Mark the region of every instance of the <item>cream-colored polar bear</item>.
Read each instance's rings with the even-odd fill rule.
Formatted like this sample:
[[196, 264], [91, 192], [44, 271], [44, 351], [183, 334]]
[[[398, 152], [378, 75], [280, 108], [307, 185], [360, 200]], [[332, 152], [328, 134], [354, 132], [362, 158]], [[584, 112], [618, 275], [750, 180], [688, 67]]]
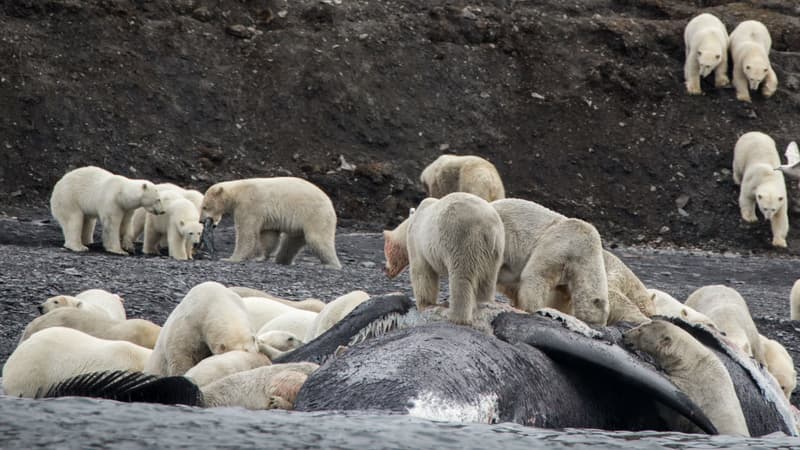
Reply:
[[237, 350], [211, 356], [204, 359], [186, 372], [184, 376], [191, 379], [199, 388], [205, 386], [217, 380], [232, 374], [249, 370], [259, 367], [271, 364], [270, 359], [265, 355], [261, 353], [246, 352]]
[[255, 336], [251, 329], [243, 303], [240, 297], [220, 283], [212, 282], [204, 282], [192, 288], [170, 314], [165, 322], [155, 346], [153, 353], [145, 368], [146, 373], [171, 376], [182, 375], [203, 359], [209, 356], [236, 350], [258, 352]]
[[270, 299], [284, 304], [297, 309], [301, 309], [313, 312], [320, 312], [325, 307], [325, 303], [320, 300], [313, 298], [309, 298], [299, 301], [291, 300], [279, 297], [257, 289], [247, 287], [235, 286], [229, 288], [239, 295], [243, 298], [248, 297], [258, 297]]
[[703, 13], [689, 20], [684, 32], [685, 54], [684, 76], [688, 93], [693, 95], [702, 94], [700, 80], [708, 75], [713, 71], [715, 75], [715, 87], [724, 87], [729, 85], [730, 81], [727, 75], [728, 65], [728, 34], [725, 25], [714, 15], [707, 13]]
[[797, 375], [792, 358], [783, 345], [776, 341], [761, 335], [760, 336], [764, 353], [764, 364], [768, 370], [778, 382], [787, 399], [789, 399], [797, 384]]
[[356, 290], [341, 296], [330, 302], [325, 307], [317, 316], [311, 326], [308, 333], [305, 337], [305, 341], [309, 342], [324, 333], [352, 311], [359, 305], [370, 298], [369, 294], [361, 290]]
[[[149, 213], [143, 208], [138, 208], [134, 213], [130, 226], [124, 235], [123, 244], [127, 243], [132, 247], [134, 241], [142, 235], [145, 229], [147, 217], [154, 217], [154, 215]], [[161, 183], [156, 185], [163, 202], [168, 192], [176, 192], [182, 197], [192, 202], [196, 207], [199, 212], [200, 210], [203, 198], [203, 194], [196, 190], [186, 189], [171, 183]], [[167, 246], [166, 239], [162, 243], [163, 248]]]
[[725, 334], [727, 338], [746, 354], [753, 357], [760, 362], [764, 363], [764, 356], [761, 339], [749, 311], [746, 301], [736, 290], [722, 285], [708, 285], [700, 288], [691, 293], [686, 301], [686, 305], [692, 307], [697, 311], [704, 314], [716, 324], [717, 328]]
[[267, 259], [279, 241], [280, 234], [285, 232], [285, 236], [280, 242], [275, 259], [277, 264], [291, 264], [298, 252], [306, 245], [327, 267], [342, 268], [335, 251], [336, 214], [330, 199], [323, 191], [313, 184], [300, 178], [288, 177], [255, 178], [217, 183], [206, 191], [201, 210], [201, 220], [211, 218], [216, 226], [224, 214], [231, 213], [234, 219], [235, 235], [235, 249], [228, 261], [259, 260]]
[[60, 295], [49, 298], [39, 306], [39, 311], [44, 314], [56, 308], [63, 307], [73, 307], [92, 311], [107, 315], [110, 319], [122, 321], [127, 319], [123, 303], [123, 298], [116, 294], [111, 293], [101, 289], [90, 289], [77, 294], [76, 296]]
[[124, 340], [150, 349], [154, 347], [160, 333], [161, 327], [147, 320], [140, 319], [118, 320], [109, 318], [105, 313], [77, 308], [58, 308], [36, 318], [28, 324], [23, 332], [20, 343], [41, 330], [53, 327], [65, 327], [75, 329], [101, 339], [114, 340]]
[[258, 335], [257, 341], [260, 352], [267, 356], [272, 360], [305, 344], [305, 342], [294, 334], [286, 331], [278, 330], [267, 331]]
[[298, 337], [305, 337], [309, 332], [318, 314], [310, 311], [294, 309], [276, 317], [263, 325], [256, 334], [260, 336], [265, 333], [271, 331], [285, 331], [293, 334]]
[[34, 397], [42, 390], [71, 377], [96, 371], [117, 370], [142, 371], [152, 351], [125, 341], [100, 339], [74, 329], [63, 327], [54, 327], [37, 332], [18, 346], [10, 356], [3, 367], [2, 380], [6, 395], [13, 396]]
[[158, 216], [151, 215], [146, 218], [144, 234], [143, 253], [148, 254], [158, 254], [160, 244], [166, 236], [169, 256], [178, 260], [192, 259], [194, 245], [199, 243], [203, 230], [203, 226], [200, 222], [200, 215], [198, 209], [192, 202], [181, 197], [166, 201], [164, 206], [165, 214]]
[[283, 314], [296, 310], [296, 309], [282, 303], [267, 298], [257, 297], [243, 297], [242, 300], [244, 304], [252, 330], [257, 331], [267, 323]]
[[730, 50], [733, 61], [733, 85], [736, 90], [737, 99], [742, 101], [751, 102], [749, 90], [758, 90], [760, 84], [762, 94], [766, 97], [770, 97], [776, 92], [778, 85], [778, 79], [770, 63], [769, 57], [772, 41], [768, 30], [764, 24], [755, 20], [748, 20], [740, 23], [730, 35]]
[[794, 283], [790, 292], [790, 320], [800, 320], [800, 278], [794, 282]]
[[702, 324], [716, 329], [716, 326], [712, 320], [705, 315], [682, 303], [666, 292], [656, 289], [648, 289], [648, 292], [652, 295], [655, 307], [655, 314], [667, 317], [672, 317], [679, 318], [687, 322], [692, 323]]
[[502, 180], [495, 166], [485, 159], [475, 156], [441, 155], [424, 169], [421, 174], [420, 179], [429, 197], [440, 198], [452, 192], [466, 192], [474, 194], [490, 202], [499, 199], [506, 198]]
[[756, 209], [756, 204], [766, 220], [770, 221], [773, 236], [772, 245], [778, 247], [787, 247], [786, 236], [789, 229], [786, 187], [783, 174], [780, 170], [775, 170], [780, 164], [780, 158], [774, 140], [769, 136], [760, 132], [748, 132], [739, 138], [734, 148], [733, 175], [734, 183], [740, 184], [739, 204], [742, 218], [748, 222], [757, 222]]
[[654, 320], [649, 323], [641, 325], [626, 332], [624, 336], [624, 343], [651, 355], [675, 385], [699, 406], [721, 434], [749, 436], [749, 431], [731, 378], [724, 365], [711, 350], [707, 348], [687, 332], [672, 324], [661, 320]]
[[[604, 260], [609, 290], [613, 290], [622, 294], [625, 298], [619, 299], [620, 304], [626, 299], [632, 303], [641, 311], [644, 316], [649, 317], [655, 313], [655, 308], [652, 296], [643, 283], [618, 257], [608, 251], [604, 251]], [[612, 311], [617, 308], [616, 301], [610, 298], [612, 305]]]
[[120, 254], [127, 254], [120, 244], [124, 233], [128, 229], [134, 210], [141, 207], [155, 214], [162, 214], [163, 210], [157, 189], [153, 183], [145, 180], [130, 179], [94, 166], [88, 166], [73, 170], [64, 175], [55, 185], [50, 200], [51, 212], [61, 226], [65, 240], [64, 247], [74, 251], [81, 252], [88, 250], [87, 244], [91, 243], [96, 220], [99, 219], [102, 226], [102, 240], [104, 249], [109, 252]]
[[270, 409], [292, 409], [298, 392], [309, 375], [319, 367], [317, 364], [305, 362], [269, 365], [242, 372], [235, 373], [202, 387], [205, 406], [209, 407], [224, 406], [237, 406], [253, 410]]

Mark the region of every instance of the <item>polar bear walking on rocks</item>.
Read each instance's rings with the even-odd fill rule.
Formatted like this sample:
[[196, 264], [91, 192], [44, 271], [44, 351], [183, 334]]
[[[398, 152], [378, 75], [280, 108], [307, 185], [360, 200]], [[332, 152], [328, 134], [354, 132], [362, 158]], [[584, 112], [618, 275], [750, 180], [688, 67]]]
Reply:
[[217, 183], [207, 190], [201, 207], [201, 220], [211, 218], [216, 226], [224, 214], [232, 213], [235, 225], [235, 249], [228, 261], [261, 260], [266, 259], [278, 244], [281, 232], [286, 234], [280, 241], [275, 260], [279, 264], [291, 264], [298, 252], [306, 245], [326, 266], [337, 269], [342, 268], [335, 249], [336, 214], [330, 199], [323, 191], [313, 184], [300, 178], [288, 177], [254, 178]]
[[129, 227], [134, 210], [141, 207], [155, 214], [163, 214], [163, 210], [157, 189], [153, 183], [145, 180], [130, 179], [94, 166], [88, 166], [73, 170], [64, 175], [55, 185], [50, 200], [51, 212], [61, 226], [65, 240], [64, 247], [77, 252], [88, 251], [87, 245], [91, 243], [96, 219], [100, 220], [102, 227], [102, 240], [104, 249], [109, 252], [124, 255], [128, 254], [121, 246], [122, 235]]
[[761, 335], [760, 337], [764, 353], [764, 364], [769, 372], [775, 378], [786, 398], [790, 400], [792, 394], [797, 384], [797, 375], [792, 358], [783, 345], [776, 341]]
[[144, 254], [158, 254], [161, 241], [166, 237], [167, 244], [170, 257], [179, 260], [192, 259], [194, 245], [200, 242], [203, 226], [200, 222], [200, 215], [196, 206], [190, 201], [181, 196], [173, 197], [175, 195], [181, 195], [174, 192], [165, 194], [164, 205], [165, 214], [159, 216], [147, 215], [145, 223], [143, 249]]
[[733, 182], [740, 185], [739, 205], [742, 219], [748, 222], [756, 222], [757, 218], [755, 209], [757, 205], [765, 219], [770, 220], [773, 238], [772, 245], [778, 247], [787, 247], [786, 238], [789, 228], [787, 205], [787, 192], [783, 174], [780, 170], [776, 170], [780, 165], [780, 158], [774, 140], [769, 136], [760, 132], [748, 132], [739, 138], [734, 148], [733, 171]]
[[499, 215], [489, 203], [474, 194], [455, 192], [447, 195], [440, 199], [426, 198], [409, 218], [395, 230], [385, 232], [387, 259], [387, 275], [394, 277], [405, 268], [406, 260], [410, 266], [410, 278], [418, 310], [437, 304], [440, 276], [448, 275], [450, 290], [448, 317], [454, 323], [471, 325], [477, 303], [487, 303], [494, 300], [496, 278], [501, 264], [505, 240], [502, 222]]
[[499, 199], [505, 198], [505, 193], [503, 183], [495, 166], [485, 159], [475, 156], [442, 155], [424, 169], [420, 177], [420, 179], [429, 197], [440, 198], [452, 192], [466, 192], [474, 194], [490, 202]]
[[771, 66], [769, 58], [772, 41], [768, 30], [764, 24], [755, 20], [748, 20], [740, 23], [730, 35], [730, 49], [733, 60], [733, 84], [736, 90], [737, 100], [751, 102], [749, 90], [758, 90], [760, 84], [762, 94], [766, 97], [770, 97], [776, 92], [778, 85], [777, 76]]
[[728, 65], [728, 44], [729, 39], [726, 27], [716, 16], [708, 13], [703, 13], [690, 20], [685, 29], [684, 35], [685, 49], [685, 60], [684, 73], [687, 90], [689, 94], [696, 95], [702, 93], [700, 79], [709, 75], [713, 71], [715, 75], [715, 87], [724, 87], [729, 85], [730, 81], [727, 75]]
[[[125, 232], [123, 240], [123, 247], [129, 246], [132, 250], [134, 240], [138, 239], [144, 232], [147, 219], [156, 217], [156, 215], [149, 213], [143, 208], [137, 208], [131, 220], [131, 224]], [[176, 192], [182, 197], [194, 204], [198, 212], [200, 210], [203, 198], [203, 194], [196, 190], [186, 189], [171, 183], [161, 183], [156, 185], [164, 207], [166, 208], [166, 198], [170, 196], [170, 192]], [[162, 246], [168, 246], [165, 238]]]

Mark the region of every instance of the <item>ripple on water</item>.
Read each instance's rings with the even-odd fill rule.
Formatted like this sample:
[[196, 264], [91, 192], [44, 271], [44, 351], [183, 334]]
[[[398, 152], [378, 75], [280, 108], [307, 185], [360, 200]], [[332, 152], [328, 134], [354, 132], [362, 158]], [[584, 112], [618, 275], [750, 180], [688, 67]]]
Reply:
[[7, 448], [57, 447], [62, 448], [221, 447], [254, 447], [297, 448], [317, 447], [366, 448], [456, 448], [460, 449], [498, 447], [513, 449], [560, 448], [583, 448], [587, 447], [627, 449], [660, 448], [703, 448], [716, 449], [752, 446], [763, 448], [800, 447], [800, 439], [777, 434], [762, 438], [745, 438], [650, 432], [616, 432], [582, 429], [548, 430], [525, 427], [508, 423], [493, 425], [435, 422], [407, 416], [364, 413], [250, 411], [238, 408], [222, 408], [206, 409], [145, 404], [129, 404], [85, 398], [68, 398], [35, 400], [0, 397], [0, 447]]

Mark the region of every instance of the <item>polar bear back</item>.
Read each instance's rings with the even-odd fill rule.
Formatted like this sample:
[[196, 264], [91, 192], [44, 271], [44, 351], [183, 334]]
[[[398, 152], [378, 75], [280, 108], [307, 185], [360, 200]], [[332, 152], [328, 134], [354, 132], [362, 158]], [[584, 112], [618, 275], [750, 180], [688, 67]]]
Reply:
[[117, 370], [142, 371], [151, 354], [150, 350], [125, 341], [113, 341], [96, 338], [80, 331], [63, 327], [53, 327], [39, 331], [20, 344], [9, 357], [4, 366], [2, 376], [4, 389], [7, 395], [15, 396], [34, 397], [38, 391], [71, 377], [96, 371]]
[[797, 375], [792, 358], [783, 345], [776, 341], [761, 335], [761, 339], [764, 352], [764, 364], [768, 370], [778, 382], [779, 386], [789, 400], [797, 384]]
[[[132, 179], [120, 175], [116, 175], [104, 169], [94, 166], [87, 166], [68, 172], [55, 184], [51, 200], [51, 209], [60, 209], [69, 208], [73, 210], [80, 209], [86, 216], [97, 217], [111, 209], [132, 210], [142, 206], [148, 206], [158, 200], [157, 190], [154, 184], [146, 180]], [[143, 191], [151, 191], [145, 200], [143, 196]]]
[[730, 34], [730, 44], [732, 53], [746, 43], [751, 42], [758, 44], [767, 54], [770, 52], [772, 42], [770, 34], [766, 26], [761, 22], [754, 20], [748, 20], [740, 23]]
[[85, 304], [89, 305], [93, 305], [103, 310], [114, 320], [125, 320], [127, 319], [122, 297], [116, 294], [111, 293], [102, 289], [90, 289], [77, 294], [75, 297]]
[[767, 134], [760, 132], [747, 132], [738, 139], [734, 149], [733, 172], [734, 181], [739, 184], [743, 178], [747, 168], [759, 163], [766, 164], [775, 169], [781, 165], [780, 157], [774, 140]]
[[109, 318], [107, 314], [92, 309], [68, 308], [58, 308], [36, 318], [28, 324], [23, 332], [20, 342], [24, 341], [34, 334], [42, 330], [54, 327], [65, 327], [77, 330], [101, 339], [114, 340], [124, 340], [148, 348], [153, 347], [160, 331], [160, 327], [150, 321], [139, 319], [124, 320], [120, 321]]
[[685, 29], [684, 34], [684, 40], [687, 50], [715, 51], [719, 53], [727, 52], [729, 37], [725, 25], [714, 15], [707, 13], [703, 13], [690, 20]]
[[243, 297], [242, 300], [250, 322], [251, 328], [255, 331], [259, 330], [263, 325], [281, 315], [295, 310], [295, 308], [271, 299], [262, 297]]
[[684, 304], [667, 293], [660, 290], [650, 288], [646, 290], [652, 295], [655, 309], [655, 314], [668, 317], [675, 317], [691, 323], [698, 323], [712, 327], [716, 327], [712, 320], [703, 314]]
[[369, 294], [361, 290], [357, 290], [348, 293], [337, 298], [326, 305], [319, 313], [314, 320], [310, 328], [308, 333], [305, 337], [305, 341], [309, 342], [322, 334], [347, 315], [359, 305], [370, 298]]
[[282, 314], [266, 323], [260, 328], [256, 334], [260, 335], [270, 331], [285, 331], [293, 334], [301, 339], [308, 335], [314, 321], [319, 314], [310, 311], [295, 309], [283, 314]]
[[202, 387], [231, 374], [249, 370], [270, 364], [270, 360], [263, 353], [257, 353], [241, 351], [231, 351], [225, 353], [214, 355], [204, 359], [187, 371], [184, 376], [193, 380], [198, 387]]
[[505, 192], [501, 178], [495, 166], [483, 158], [471, 155], [442, 155], [424, 169], [420, 176], [420, 180], [424, 186], [426, 191], [430, 197], [439, 198], [454, 192], [464, 192], [471, 193], [489, 201], [505, 198]]

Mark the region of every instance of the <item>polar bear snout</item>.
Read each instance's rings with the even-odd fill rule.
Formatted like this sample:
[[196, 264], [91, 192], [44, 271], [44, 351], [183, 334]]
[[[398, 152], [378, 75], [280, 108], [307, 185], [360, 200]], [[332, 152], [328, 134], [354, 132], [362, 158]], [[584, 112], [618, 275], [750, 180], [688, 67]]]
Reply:
[[155, 215], [161, 215], [165, 213], [165, 211], [162, 203], [160, 199], [159, 199], [155, 201], [155, 202], [148, 206], [145, 206], [145, 210]]

